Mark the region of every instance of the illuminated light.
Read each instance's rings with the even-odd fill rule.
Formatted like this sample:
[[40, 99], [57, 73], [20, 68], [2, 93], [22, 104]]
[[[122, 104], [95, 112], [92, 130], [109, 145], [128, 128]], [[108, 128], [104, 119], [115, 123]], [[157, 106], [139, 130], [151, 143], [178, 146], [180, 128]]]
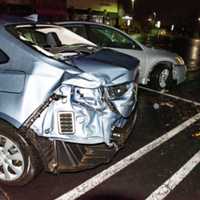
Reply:
[[160, 33], [161, 36], [163, 36], [167, 34], [166, 30], [161, 30]]
[[160, 28], [161, 26], [161, 21], [157, 21], [155, 25], [155, 27]]
[[148, 19], [149, 22], [152, 22], [152, 18], [150, 16]]
[[130, 26], [131, 24], [131, 20], [132, 22], [133, 18], [127, 15], [128, 16], [123, 16], [122, 19], [126, 20], [127, 26]]
[[127, 20], [127, 26], [130, 26], [131, 24], [131, 20]]
[[175, 25], [173, 23], [171, 26], [171, 31], [174, 31]]
[[134, 9], [134, 6], [135, 0], [131, 0], [132, 4], [132, 9]]
[[198, 19], [199, 23], [200, 21], [200, 16]]
[[127, 15], [128, 16], [123, 16], [122, 19], [127, 20], [132, 20], [133, 18]]

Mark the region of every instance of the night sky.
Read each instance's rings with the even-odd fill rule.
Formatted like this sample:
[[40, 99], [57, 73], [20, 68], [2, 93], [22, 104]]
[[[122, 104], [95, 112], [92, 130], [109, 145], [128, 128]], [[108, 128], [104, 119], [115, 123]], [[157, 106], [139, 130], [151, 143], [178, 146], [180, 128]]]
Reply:
[[192, 18], [197, 18], [200, 13], [200, 1], [198, 0], [135, 0], [135, 15], [140, 17], [147, 16], [155, 11], [157, 13], [157, 17], [163, 20], [169, 21], [178, 20], [178, 21], [193, 20]]

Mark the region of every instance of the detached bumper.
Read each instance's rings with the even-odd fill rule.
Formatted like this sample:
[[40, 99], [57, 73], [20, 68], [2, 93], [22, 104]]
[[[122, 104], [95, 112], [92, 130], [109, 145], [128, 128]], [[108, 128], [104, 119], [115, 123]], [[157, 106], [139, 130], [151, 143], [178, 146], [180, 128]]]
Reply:
[[[137, 114], [136, 109], [131, 115], [126, 125], [122, 128], [118, 128], [114, 129], [112, 133], [113, 133], [112, 138], [113, 145], [110, 147], [105, 144], [91, 145], [86, 145], [71, 143], [60, 141], [51, 141], [46, 140], [46, 142], [40, 145], [40, 155], [43, 161], [44, 166], [46, 171], [55, 173], [64, 172], [71, 172], [80, 171], [86, 169], [92, 168], [98, 165], [109, 162], [120, 148], [124, 146], [125, 142], [132, 131], [135, 124]], [[47, 141], [49, 142], [47, 146]]]

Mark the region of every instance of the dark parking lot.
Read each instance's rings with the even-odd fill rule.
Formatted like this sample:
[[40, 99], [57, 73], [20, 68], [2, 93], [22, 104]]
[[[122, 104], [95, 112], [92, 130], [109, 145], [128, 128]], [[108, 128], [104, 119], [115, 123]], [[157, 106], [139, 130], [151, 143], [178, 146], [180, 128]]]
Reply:
[[67, 199], [71, 200], [77, 198], [81, 200], [141, 200], [145, 199], [150, 200], [157, 200], [162, 199], [173, 200], [177, 199], [184, 200], [195, 200], [200, 199], [200, 187], [199, 189], [200, 169], [200, 140], [191, 135], [200, 131], [200, 117], [198, 114], [200, 110], [200, 99], [199, 94], [200, 86], [199, 82], [200, 78], [196, 76], [178, 87], [164, 93], [159, 93], [155, 91], [144, 88], [140, 88], [139, 93], [139, 101], [138, 120], [133, 133], [130, 137], [124, 149], [119, 152], [111, 163], [97, 167], [97, 168], [77, 173], [66, 173], [55, 175], [42, 172], [32, 183], [22, 187], [7, 187], [1, 186], [0, 191], [0, 199], [19, 200], [34, 200]]

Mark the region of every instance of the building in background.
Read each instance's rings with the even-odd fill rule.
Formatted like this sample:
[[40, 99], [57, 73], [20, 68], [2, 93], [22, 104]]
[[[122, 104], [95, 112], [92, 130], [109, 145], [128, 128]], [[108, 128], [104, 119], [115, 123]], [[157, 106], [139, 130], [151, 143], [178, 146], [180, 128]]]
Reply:
[[67, 10], [67, 4], [66, 0], [58, 0], [54, 1], [50, 0], [34, 0], [34, 5], [36, 13], [39, 15], [39, 19], [46, 20], [53, 20], [51, 21], [67, 19], [68, 15]]
[[122, 12], [121, 7], [118, 0], [86, 0], [82, 1], [78, 0], [71, 0], [67, 2], [67, 3], [69, 18], [71, 20], [85, 20], [114, 25], [118, 23], [118, 19], [119, 15], [121, 15]]
[[67, 3], [69, 18], [69, 20], [84, 20], [107, 24], [114, 26], [119, 26], [122, 20], [123, 21], [124, 21], [122, 17], [125, 16], [124, 1], [122, 0], [86, 0], [82, 1], [78, 0], [68, 0]]
[[0, 0], [0, 12], [4, 14], [18, 15], [23, 16], [31, 14], [36, 13], [40, 16], [41, 19], [53, 20], [66, 19], [67, 17], [67, 7], [66, 0], [59, 0], [55, 1], [49, 0]]
[[34, 4], [34, 0], [0, 0], [0, 14], [4, 14], [17, 15], [22, 16], [27, 15], [34, 12], [35, 7]]
[[0, 0], [0, 11], [9, 14], [26, 15], [36, 13], [39, 15], [39, 19], [50, 20], [67, 20], [65, 19], [74, 20], [86, 20], [113, 25], [119, 25], [119, 19], [121, 19], [124, 14], [124, 10], [122, 4], [123, 4], [122, 0], [64, 0], [59, 0], [55, 1], [49, 0]]

